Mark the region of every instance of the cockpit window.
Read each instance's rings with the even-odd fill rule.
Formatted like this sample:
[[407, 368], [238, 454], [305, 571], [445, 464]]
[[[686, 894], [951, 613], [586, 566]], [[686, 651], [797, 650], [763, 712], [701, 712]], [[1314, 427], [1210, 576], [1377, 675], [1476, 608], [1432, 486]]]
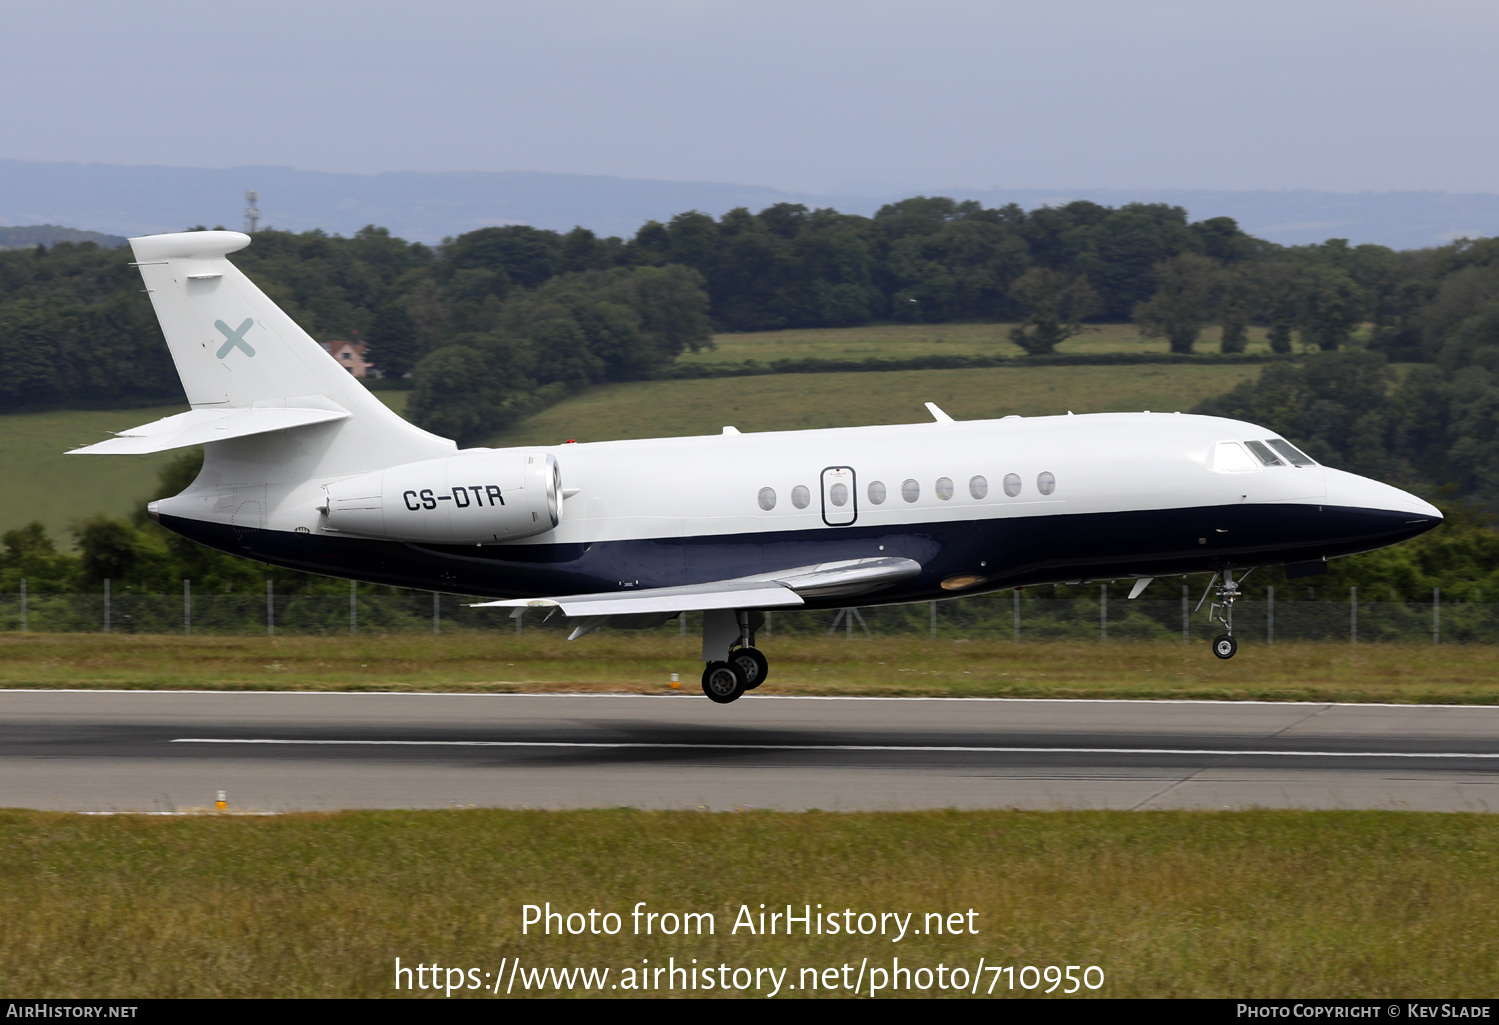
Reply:
[[1259, 461], [1266, 466], [1282, 466], [1286, 463], [1277, 456], [1262, 442], [1250, 440], [1245, 442], [1246, 445]]
[[1212, 469], [1217, 472], [1244, 472], [1259, 471], [1261, 467], [1257, 461], [1253, 459], [1242, 445], [1235, 441], [1220, 441], [1216, 444], [1213, 458]]
[[1267, 444], [1297, 467], [1317, 465], [1314, 460], [1283, 439], [1268, 439]]

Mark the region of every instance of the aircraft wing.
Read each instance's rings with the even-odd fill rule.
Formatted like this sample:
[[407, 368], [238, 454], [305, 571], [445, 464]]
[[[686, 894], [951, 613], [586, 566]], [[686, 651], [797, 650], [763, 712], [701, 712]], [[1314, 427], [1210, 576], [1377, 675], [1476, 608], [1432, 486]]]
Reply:
[[239, 407], [222, 409], [198, 408], [121, 432], [114, 438], [70, 451], [66, 454], [147, 454], [245, 436], [289, 429], [349, 418], [350, 412], [340, 409], [271, 407]]
[[914, 560], [896, 557], [877, 557], [809, 565], [775, 572], [700, 584], [542, 598], [516, 599], [477, 603], [473, 607], [502, 607], [518, 609], [557, 609], [570, 618], [673, 614], [685, 611], [782, 608], [804, 605], [805, 599], [862, 594], [920, 573], [921, 566]]

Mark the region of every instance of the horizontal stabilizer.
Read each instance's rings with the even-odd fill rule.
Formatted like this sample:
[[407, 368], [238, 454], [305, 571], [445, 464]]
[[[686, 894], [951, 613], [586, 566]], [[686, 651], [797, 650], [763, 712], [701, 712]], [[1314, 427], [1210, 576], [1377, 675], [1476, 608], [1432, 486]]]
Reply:
[[115, 438], [73, 450], [66, 454], [148, 454], [235, 438], [347, 419], [351, 413], [341, 409], [267, 407], [216, 408], [195, 409], [121, 432]]

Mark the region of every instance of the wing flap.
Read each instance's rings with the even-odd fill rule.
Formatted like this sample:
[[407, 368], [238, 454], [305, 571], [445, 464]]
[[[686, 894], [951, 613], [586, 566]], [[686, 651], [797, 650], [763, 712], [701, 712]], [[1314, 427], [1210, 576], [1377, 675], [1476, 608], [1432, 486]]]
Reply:
[[595, 617], [745, 608], [781, 608], [803, 605], [803, 599], [789, 588], [775, 583], [742, 579], [702, 584], [587, 594], [552, 598], [517, 599], [478, 603], [472, 607], [558, 609], [569, 617]]
[[350, 412], [340, 409], [265, 407], [242, 407], [227, 409], [195, 409], [121, 432], [115, 438], [73, 450], [66, 454], [147, 454], [223, 440], [302, 427], [350, 418]]
[[569, 617], [586, 617], [601, 626], [609, 617], [712, 610], [785, 608], [803, 605], [806, 597], [827, 597], [861, 594], [918, 574], [922, 567], [914, 560], [896, 557], [876, 557], [810, 565], [771, 573], [699, 584], [554, 597], [504, 600], [476, 603], [473, 607], [556, 609]]

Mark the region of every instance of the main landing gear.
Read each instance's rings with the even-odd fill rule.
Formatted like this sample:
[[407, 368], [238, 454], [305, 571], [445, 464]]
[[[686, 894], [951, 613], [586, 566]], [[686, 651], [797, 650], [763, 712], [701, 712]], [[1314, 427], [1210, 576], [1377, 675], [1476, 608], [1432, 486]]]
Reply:
[[[717, 703], [725, 704], [735, 701], [747, 691], [760, 686], [768, 676], [768, 660], [754, 645], [754, 632], [763, 621], [760, 613], [742, 610], [732, 611], [711, 610], [704, 616], [704, 657], [707, 663], [702, 676], [702, 688], [708, 698]], [[728, 648], [724, 659], [710, 659], [710, 654]], [[733, 638], [724, 644], [726, 636]]]
[[1238, 645], [1233, 635], [1232, 615], [1234, 603], [1239, 596], [1240, 584], [1250, 571], [1246, 571], [1236, 582], [1233, 578], [1231, 569], [1227, 569], [1214, 576], [1198, 605], [1199, 610], [1210, 592], [1215, 596], [1209, 610], [1209, 620], [1221, 623], [1226, 631], [1214, 638], [1211, 649], [1215, 656], [1223, 660], [1231, 659], [1237, 653]]

